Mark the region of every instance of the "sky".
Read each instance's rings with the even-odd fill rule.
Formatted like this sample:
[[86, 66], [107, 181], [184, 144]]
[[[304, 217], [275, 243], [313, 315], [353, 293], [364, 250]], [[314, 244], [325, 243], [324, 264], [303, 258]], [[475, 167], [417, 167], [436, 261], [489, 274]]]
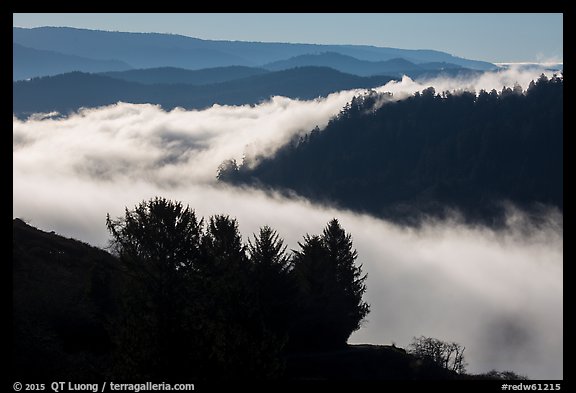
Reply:
[[89, 13], [14, 13], [13, 18], [13, 27], [63, 26], [114, 31], [171, 33], [206, 39], [327, 44], [357, 44], [408, 49], [431, 49], [443, 51], [459, 57], [496, 63], [519, 62], [563, 62], [563, 13], [424, 13], [397, 14], [389, 13], [291, 13], [219, 13], [215, 14], [201, 13], [119, 13], [115, 14]]

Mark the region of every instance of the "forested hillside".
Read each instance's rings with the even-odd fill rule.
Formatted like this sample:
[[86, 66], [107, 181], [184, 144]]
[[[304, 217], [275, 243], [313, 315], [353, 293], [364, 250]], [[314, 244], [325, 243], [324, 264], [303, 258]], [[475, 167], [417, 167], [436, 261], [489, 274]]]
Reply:
[[[281, 148], [273, 158], [248, 159], [238, 165], [233, 161], [223, 162], [218, 175], [220, 180], [238, 184], [248, 184], [294, 191], [312, 199], [406, 223], [418, 223], [424, 215], [442, 217], [455, 209], [463, 213], [467, 220], [492, 225], [501, 225], [505, 216], [504, 204], [511, 202], [521, 208], [536, 212], [544, 206], [553, 206], [563, 210], [563, 76], [555, 76], [549, 79], [543, 75], [524, 92], [519, 86], [475, 94], [470, 92], [437, 92], [429, 88], [405, 100], [395, 101], [390, 95], [373, 92], [353, 99], [323, 131], [316, 129]], [[393, 101], [380, 106], [383, 100]]]

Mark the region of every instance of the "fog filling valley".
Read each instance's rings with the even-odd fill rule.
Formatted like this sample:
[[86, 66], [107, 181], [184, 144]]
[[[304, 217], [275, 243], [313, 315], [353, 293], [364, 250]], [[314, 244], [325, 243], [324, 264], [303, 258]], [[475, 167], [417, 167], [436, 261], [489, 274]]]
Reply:
[[[364, 272], [368, 273], [366, 299], [372, 310], [362, 328], [351, 336], [349, 343], [395, 344], [405, 348], [415, 336], [423, 335], [463, 344], [470, 373], [510, 370], [534, 379], [561, 379], [563, 375], [563, 234], [561, 213], [551, 211], [546, 224], [534, 229], [511, 207], [508, 228], [499, 231], [466, 226], [457, 220], [430, 221], [418, 229], [402, 227], [380, 219], [316, 204], [301, 198], [288, 198], [248, 188], [236, 188], [216, 183], [217, 168], [226, 159], [234, 158], [240, 162], [243, 156], [271, 155], [295, 134], [302, 134], [318, 126], [322, 129], [360, 90], [352, 90], [309, 101], [301, 101], [280, 97], [252, 106], [214, 106], [203, 111], [177, 109], [167, 112], [157, 106], [120, 103], [106, 107], [83, 110], [66, 118], [35, 116], [25, 121], [13, 118], [13, 217], [18, 217], [41, 229], [105, 247], [109, 238], [105, 225], [106, 213], [117, 218], [140, 202], [155, 196], [181, 201], [206, 218], [213, 214], [227, 214], [238, 219], [244, 242], [263, 225], [269, 225], [278, 231], [290, 249], [296, 249], [304, 234], [319, 234], [330, 219], [336, 217], [352, 236]], [[505, 72], [485, 74], [473, 79], [434, 79], [420, 84], [408, 78], [382, 86], [377, 91], [391, 91], [397, 100], [431, 85], [438, 91], [464, 89], [488, 91], [519, 83], [525, 90], [531, 80], [538, 78], [542, 70], [521, 71], [513, 68]]]

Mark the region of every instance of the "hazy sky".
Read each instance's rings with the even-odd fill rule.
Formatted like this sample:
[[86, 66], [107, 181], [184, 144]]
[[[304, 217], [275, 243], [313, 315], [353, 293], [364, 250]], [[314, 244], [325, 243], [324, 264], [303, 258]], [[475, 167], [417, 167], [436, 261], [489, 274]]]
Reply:
[[436, 49], [465, 58], [495, 62], [563, 61], [563, 13], [511, 13], [501, 14], [469, 13], [427, 14], [339, 13], [289, 14], [285, 13], [187, 14], [159, 13], [150, 14], [52, 13], [29, 13], [25, 14], [13, 14], [13, 27], [61, 26], [118, 31], [172, 33], [207, 39], [331, 44], [362, 44], [409, 49]]

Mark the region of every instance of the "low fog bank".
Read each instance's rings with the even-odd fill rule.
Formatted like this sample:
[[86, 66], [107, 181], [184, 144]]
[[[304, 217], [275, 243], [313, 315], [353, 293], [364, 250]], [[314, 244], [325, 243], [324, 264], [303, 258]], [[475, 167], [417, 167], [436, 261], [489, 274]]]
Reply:
[[478, 93], [481, 89], [489, 92], [494, 89], [500, 92], [503, 87], [513, 88], [517, 84], [525, 91], [529, 86], [531, 81], [536, 80], [540, 75], [544, 74], [549, 78], [555, 74], [560, 74], [558, 70], [550, 68], [548, 63], [532, 63], [528, 66], [520, 63], [507, 63], [505, 68], [494, 71], [485, 72], [474, 76], [446, 77], [441, 76], [429, 78], [415, 78], [414, 80], [406, 76], [403, 77], [401, 81], [392, 81], [385, 85], [374, 90], [381, 92], [389, 92], [393, 93], [396, 99], [402, 99], [429, 87], [434, 87], [437, 93], [448, 91], [452, 92], [465, 91], [470, 91]]
[[[549, 222], [537, 228], [515, 225], [517, 218], [507, 229], [497, 232], [483, 228], [470, 228], [456, 221], [430, 222], [419, 229], [408, 229], [368, 216], [318, 206], [307, 201], [267, 195], [257, 190], [195, 185], [169, 190], [161, 190], [147, 183], [135, 182], [127, 186], [68, 182], [61, 180], [59, 189], [50, 189], [47, 181], [38, 183], [24, 195], [14, 199], [14, 215], [29, 219], [32, 225], [105, 247], [108, 237], [104, 224], [106, 212], [114, 217], [122, 215], [125, 206], [132, 208], [143, 199], [158, 195], [181, 201], [192, 206], [201, 217], [222, 213], [238, 218], [244, 242], [263, 225], [269, 225], [278, 230], [291, 249], [297, 249], [303, 235], [320, 233], [330, 219], [336, 216], [351, 234], [361, 262], [368, 274], [366, 299], [373, 307], [363, 327], [351, 336], [350, 343], [396, 344], [403, 347], [408, 345], [414, 336], [426, 335], [460, 343], [465, 346], [470, 372], [485, 372], [493, 369], [510, 370], [536, 378], [549, 379], [562, 378], [563, 333], [562, 326], [562, 281], [563, 241], [561, 216], [551, 213]], [[61, 197], [68, 190], [83, 194], [82, 198]]]
[[[241, 159], [244, 154], [273, 154], [276, 148], [296, 134], [309, 131], [315, 126], [323, 127], [359, 91], [345, 91], [312, 101], [301, 101], [278, 97], [256, 106], [225, 107], [217, 106], [201, 111], [174, 110], [166, 113], [156, 106], [125, 104], [86, 110], [64, 119], [36, 118], [27, 121], [13, 120], [13, 217], [21, 217], [38, 228], [81, 240], [97, 246], [106, 246], [109, 237], [105, 227], [106, 214], [116, 217], [143, 200], [157, 195], [187, 203], [202, 217], [224, 213], [237, 218], [245, 241], [263, 225], [270, 225], [278, 231], [290, 248], [297, 249], [303, 235], [320, 233], [330, 219], [336, 217], [351, 234], [368, 277], [366, 298], [373, 308], [364, 326], [351, 337], [349, 342], [408, 345], [414, 336], [425, 335], [465, 345], [469, 372], [479, 373], [493, 369], [510, 370], [539, 379], [560, 379], [563, 375], [562, 279], [563, 245], [562, 214], [551, 210], [539, 227], [532, 227], [521, 213], [510, 207], [510, 222], [506, 229], [498, 231], [462, 225], [458, 219], [425, 222], [421, 228], [404, 228], [376, 218], [317, 205], [303, 199], [289, 199], [252, 189], [237, 189], [215, 183], [217, 166], [227, 158]], [[377, 89], [392, 92], [399, 98], [430, 86], [441, 92], [451, 83], [455, 86], [501, 90], [517, 81], [525, 88], [540, 72], [508, 71], [479, 77], [476, 81], [438, 80], [422, 84], [406, 78]], [[507, 85], [502, 78], [514, 78], [512, 72], [519, 73], [513, 83]]]

